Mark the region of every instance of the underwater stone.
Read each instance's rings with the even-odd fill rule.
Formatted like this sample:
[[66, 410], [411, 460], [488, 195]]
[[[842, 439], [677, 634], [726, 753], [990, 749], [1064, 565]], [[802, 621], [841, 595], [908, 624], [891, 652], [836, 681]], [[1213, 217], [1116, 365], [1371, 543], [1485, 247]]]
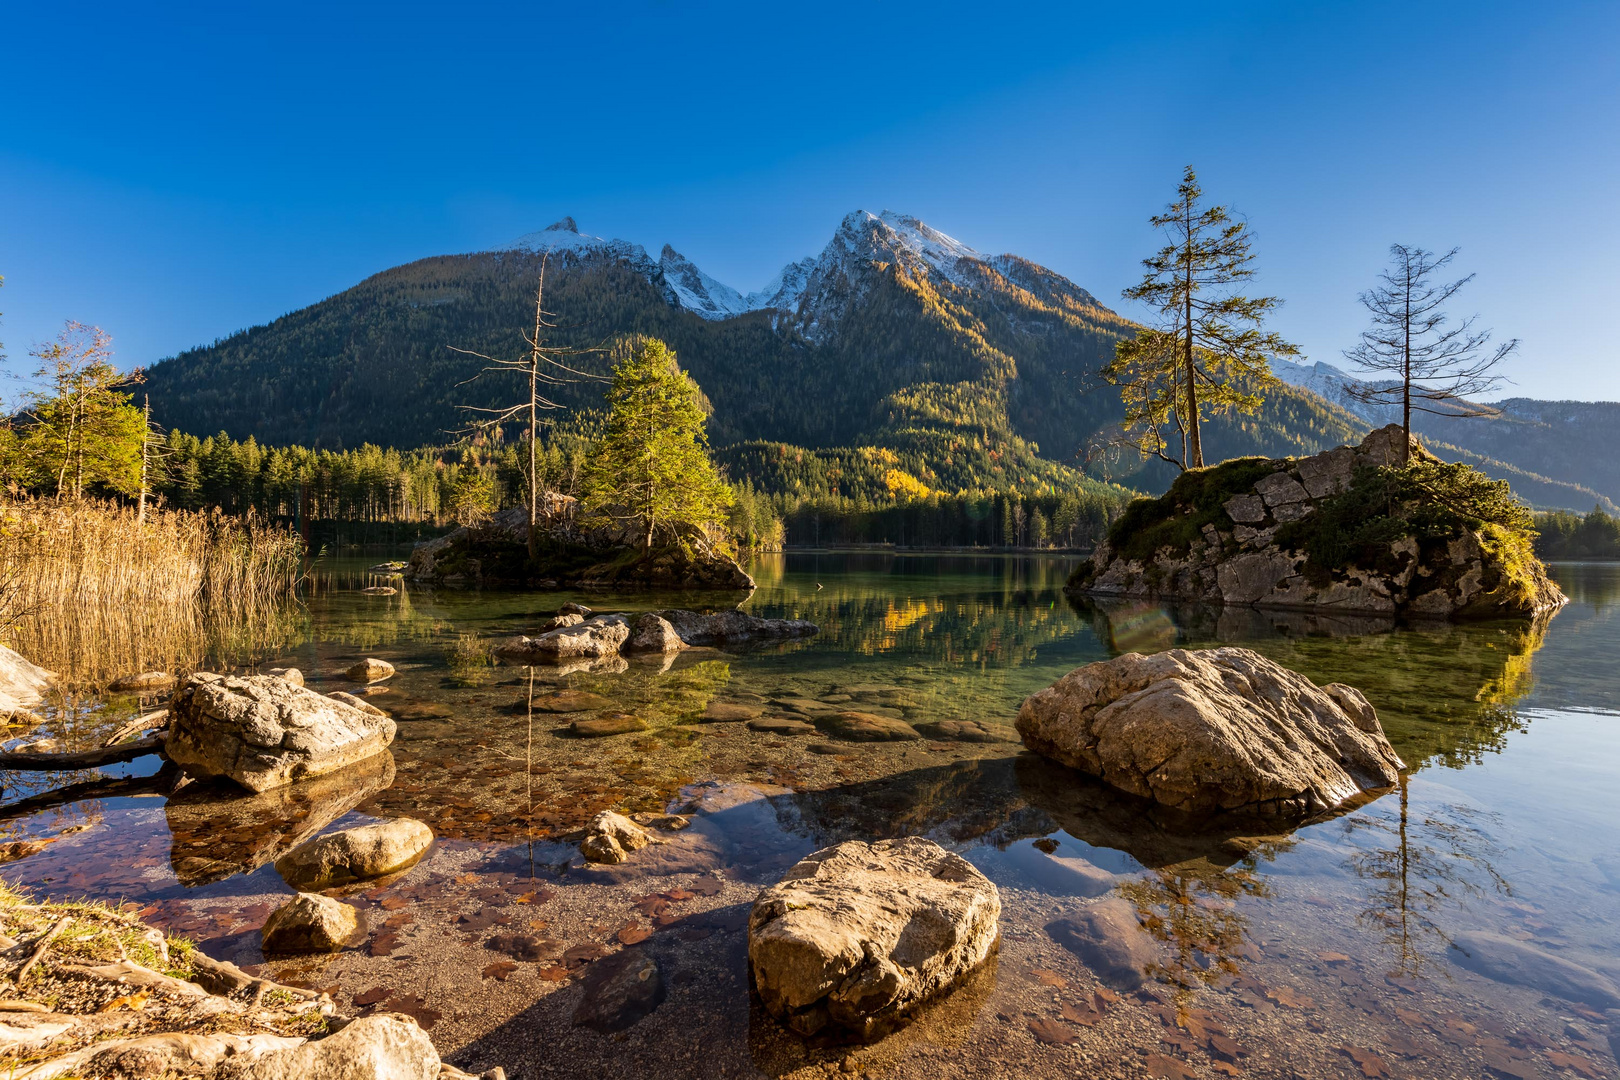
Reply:
[[376, 824], [358, 827], [318, 837], [289, 852], [275, 862], [276, 870], [291, 887], [304, 890], [322, 890], [397, 872], [416, 864], [433, 843], [434, 834], [426, 824], [411, 818], [399, 818]]
[[319, 894], [302, 892], [271, 913], [260, 933], [265, 954], [324, 952], [339, 951], [364, 932], [363, 915], [352, 906]]

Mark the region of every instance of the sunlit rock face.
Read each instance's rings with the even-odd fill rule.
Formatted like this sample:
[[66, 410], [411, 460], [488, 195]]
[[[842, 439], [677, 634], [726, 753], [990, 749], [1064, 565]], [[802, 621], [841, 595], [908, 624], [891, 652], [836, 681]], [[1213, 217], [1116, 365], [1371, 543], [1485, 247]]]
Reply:
[[749, 956], [756, 987], [766, 1009], [798, 1033], [812, 1035], [830, 1026], [861, 1038], [876, 1037], [904, 1020], [907, 1013], [962, 981], [991, 955], [999, 939], [1000, 900], [995, 886], [967, 861], [921, 837], [872, 842], [850, 841], [809, 855], [791, 868], [780, 883], [764, 891], [753, 906], [749, 926]]
[[[1529, 550], [1494, 526], [1456, 527], [1453, 533], [1420, 541], [1416, 535], [1339, 546], [1331, 565], [1301, 549], [1301, 535], [1333, 513], [1334, 499], [1352, 496], [1372, 470], [1399, 465], [1404, 434], [1397, 424], [1370, 432], [1358, 446], [1342, 446], [1308, 458], [1242, 459], [1187, 473], [1161, 499], [1135, 503], [1069, 582], [1070, 593], [1096, 596], [1200, 601], [1218, 604], [1435, 619], [1536, 618], [1558, 610], [1567, 600]], [[1408, 449], [1413, 461], [1439, 462], [1414, 439]]]
[[1023, 702], [1016, 725], [1028, 748], [1126, 791], [1189, 814], [1203, 815], [1240, 810], [1266, 814], [1306, 813], [1332, 809], [1368, 791], [1390, 787], [1397, 782], [1402, 763], [1383, 734], [1374, 710], [1358, 690], [1335, 683], [1324, 688], [1246, 648], [1222, 648], [1206, 650], [1173, 650], [1148, 656], [1133, 653], [1080, 668]]
[[305, 778], [339, 770], [382, 752], [394, 740], [395, 723], [386, 716], [372, 715], [274, 676], [240, 677], [201, 673], [189, 677], [173, 697], [167, 755], [197, 778], [225, 777], [250, 790], [258, 793]]

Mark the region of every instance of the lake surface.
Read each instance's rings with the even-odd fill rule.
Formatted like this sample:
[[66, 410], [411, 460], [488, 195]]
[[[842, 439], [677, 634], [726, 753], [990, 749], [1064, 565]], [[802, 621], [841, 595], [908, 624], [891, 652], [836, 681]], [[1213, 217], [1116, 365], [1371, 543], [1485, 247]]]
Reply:
[[[758, 560], [750, 612], [815, 620], [818, 638], [740, 653], [692, 649], [671, 663], [639, 661], [564, 672], [495, 663], [492, 646], [541, 622], [569, 599], [609, 612], [695, 605], [697, 597], [405, 589], [371, 596], [363, 561], [324, 560], [303, 609], [278, 621], [269, 643], [241, 639], [208, 667], [299, 666], [315, 690], [354, 689], [337, 675], [359, 656], [386, 658], [399, 672], [372, 701], [401, 718], [391, 760], [338, 782], [251, 800], [200, 788], [81, 800], [4, 818], [8, 881], [38, 893], [122, 900], [216, 955], [258, 965], [257, 927], [288, 891], [267, 861], [319, 830], [407, 814], [431, 825], [441, 842], [418, 868], [349, 896], [372, 918], [368, 942], [337, 957], [267, 963], [274, 976], [330, 989], [347, 1006], [413, 1012], [463, 1068], [503, 1064], [511, 1075], [824, 1076], [829, 1068], [897, 1076], [1615, 1076], [1620, 1002], [1603, 996], [1620, 977], [1620, 565], [1563, 563], [1551, 569], [1573, 602], [1547, 624], [1392, 629], [1372, 620], [1139, 605], [1076, 608], [1060, 592], [1072, 558], [793, 553]], [[1142, 806], [1007, 743], [857, 744], [694, 720], [712, 702], [754, 703], [765, 716], [812, 718], [822, 708], [862, 708], [923, 725], [962, 718], [1010, 725], [1022, 699], [1080, 665], [1127, 651], [1242, 643], [1320, 682], [1343, 681], [1364, 690], [1409, 769], [1401, 787], [1350, 813], [1276, 836], [1186, 836], [1161, 827]], [[743, 924], [751, 896], [805, 853], [839, 840], [925, 834], [970, 858], [1003, 890], [1003, 941], [996, 965], [913, 1028], [869, 1049], [808, 1046], [776, 1029], [748, 997]], [[1105, 871], [1163, 943], [1151, 980], [1134, 993], [1103, 986], [1047, 927], [1093, 903], [1096, 876], [1076, 875], [1074, 857]], [[627, 1031], [605, 1036], [570, 1023], [591, 956], [628, 943], [652, 952], [666, 973], [664, 1003]], [[692, 813], [693, 828], [611, 870], [587, 868], [556, 838], [604, 808]], [[647, 731], [591, 741], [566, 737], [568, 716], [534, 708], [559, 686], [594, 693], [646, 722]], [[144, 703], [89, 695], [52, 712], [50, 730], [70, 746], [93, 745]], [[4, 775], [5, 802], [93, 776]], [[1453, 944], [1482, 934], [1506, 953], [1468, 960]], [[105, 774], [150, 775], [157, 762], [137, 762]]]

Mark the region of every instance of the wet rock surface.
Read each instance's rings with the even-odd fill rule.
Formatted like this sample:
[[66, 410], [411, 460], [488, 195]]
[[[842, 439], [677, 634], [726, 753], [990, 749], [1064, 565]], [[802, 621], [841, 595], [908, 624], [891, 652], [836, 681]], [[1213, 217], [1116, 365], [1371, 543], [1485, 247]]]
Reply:
[[579, 738], [598, 738], [633, 733], [647, 730], [647, 724], [634, 714], [623, 712], [609, 712], [592, 718], [573, 721], [568, 728], [570, 734]]
[[588, 862], [607, 864], [623, 863], [634, 852], [645, 847], [653, 841], [647, 831], [624, 816], [609, 810], [596, 815], [587, 826], [580, 847], [581, 853]]
[[989, 957], [999, 938], [1000, 900], [995, 886], [968, 862], [921, 837], [871, 843], [851, 841], [808, 855], [756, 899], [749, 920], [749, 962], [758, 994], [768, 1011], [796, 1031], [810, 1036], [831, 1025], [862, 1038], [871, 1038], [903, 1020], [905, 1013], [957, 984]]
[[153, 693], [170, 690], [178, 681], [172, 674], [160, 671], [150, 671], [121, 677], [110, 683], [108, 689], [114, 692]]
[[345, 670], [345, 676], [352, 681], [364, 683], [375, 682], [390, 678], [395, 674], [395, 667], [389, 662], [373, 658], [364, 658]]
[[656, 614], [648, 613], [637, 617], [633, 623], [631, 633], [623, 648], [625, 653], [643, 653], [666, 654], [680, 651], [685, 645], [675, 628], [665, 619]]
[[607, 615], [592, 617], [576, 624], [553, 629], [532, 638], [522, 637], [507, 643], [498, 649], [498, 655], [522, 663], [550, 664], [582, 659], [595, 659], [616, 656], [629, 637], [630, 627], [624, 616]]
[[173, 697], [166, 754], [195, 777], [224, 777], [256, 792], [347, 767], [384, 751], [395, 737], [395, 724], [386, 717], [374, 716], [272, 676], [223, 676], [204, 673], [190, 676]]
[[680, 609], [670, 609], [654, 613], [669, 623], [687, 646], [731, 647], [758, 642], [785, 640], [813, 636], [819, 632], [817, 625], [805, 620], [762, 618], [734, 609], [708, 614]]
[[422, 822], [407, 817], [344, 830], [321, 836], [302, 845], [276, 860], [276, 870], [288, 885], [300, 890], [323, 890], [397, 872], [414, 865], [427, 851], [434, 841], [432, 830]]
[[849, 711], [827, 714], [815, 714], [814, 726], [833, 737], [854, 742], [887, 742], [916, 740], [922, 738], [917, 730], [902, 720], [881, 716], [866, 712]]
[[[1365, 699], [1346, 686], [1330, 693], [1251, 650], [1230, 647], [1204, 650], [1173, 650], [1148, 656], [1133, 653], [1082, 667], [1023, 702], [1016, 725], [1028, 748], [1128, 792], [1192, 815], [1241, 810], [1265, 814], [1294, 814], [1334, 808], [1365, 792], [1395, 785], [1401, 764]], [[1341, 698], [1352, 706], [1354, 718], [1340, 704]]]
[[314, 893], [301, 892], [271, 913], [263, 927], [261, 937], [264, 951], [268, 954], [284, 954], [338, 951], [351, 943], [365, 931], [365, 923], [357, 908], [335, 899]]

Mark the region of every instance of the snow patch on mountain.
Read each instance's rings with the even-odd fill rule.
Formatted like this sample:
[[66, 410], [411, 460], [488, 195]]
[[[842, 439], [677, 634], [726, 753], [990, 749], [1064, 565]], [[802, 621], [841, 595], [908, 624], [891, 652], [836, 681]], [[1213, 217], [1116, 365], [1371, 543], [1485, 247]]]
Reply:
[[538, 253], [544, 253], [570, 261], [598, 255], [627, 262], [644, 274], [657, 268], [641, 245], [618, 239], [608, 239], [580, 232], [573, 217], [565, 217], [546, 229], [521, 236], [510, 245], [511, 249]]
[[1271, 361], [1272, 372], [1282, 381], [1291, 385], [1308, 389], [1334, 404], [1338, 405], [1375, 427], [1391, 423], [1400, 423], [1400, 405], [1361, 401], [1355, 393], [1369, 386], [1383, 389], [1399, 385], [1392, 381], [1382, 381], [1370, 384], [1347, 374], [1335, 366], [1320, 361], [1307, 365], [1276, 358]]
[[665, 282], [675, 295], [679, 305], [707, 319], [716, 320], [728, 318], [754, 309], [739, 292], [704, 273], [693, 263], [666, 244], [662, 251], [659, 263]]

